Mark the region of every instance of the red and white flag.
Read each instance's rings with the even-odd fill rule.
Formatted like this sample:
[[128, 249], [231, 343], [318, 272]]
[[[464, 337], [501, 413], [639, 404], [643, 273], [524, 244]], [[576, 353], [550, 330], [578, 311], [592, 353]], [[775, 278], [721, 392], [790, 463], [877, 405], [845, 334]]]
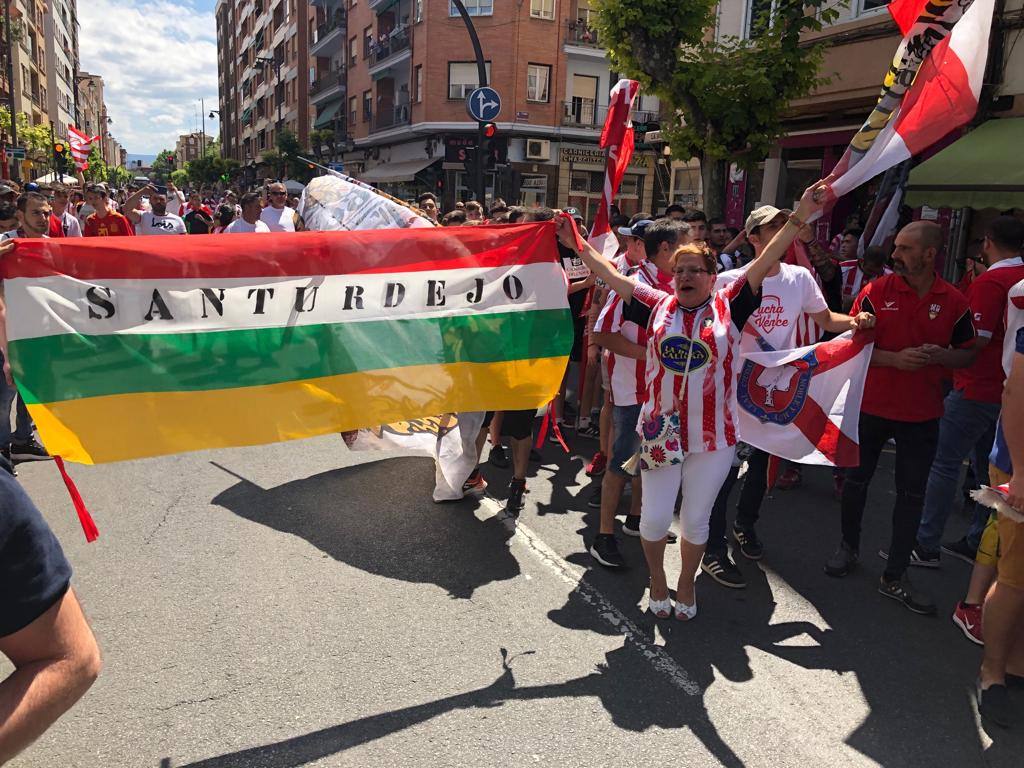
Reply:
[[631, 120], [632, 106], [639, 90], [639, 82], [622, 78], [611, 90], [609, 106], [599, 146], [607, 151], [605, 176], [601, 202], [588, 240], [593, 247], [610, 259], [615, 255], [618, 249], [618, 243], [610, 227], [610, 209], [634, 150], [634, 130]]
[[886, 78], [880, 100], [829, 177], [833, 194], [838, 198], [897, 164], [918, 154], [950, 132], [971, 120], [977, 111], [987, 59], [989, 34], [992, 26], [994, 0], [965, 0], [936, 8], [937, 18], [919, 18], [902, 42]]
[[[902, 34], [906, 36], [924, 11], [933, 0], [894, 0], [886, 6], [891, 16], [898, 26]], [[945, 6], [936, 6], [940, 9]]]
[[873, 333], [849, 331], [832, 340], [792, 350], [743, 353], [744, 360], [737, 386], [740, 436], [742, 440], [771, 454], [800, 463], [855, 467], [859, 462], [858, 424], [864, 384], [873, 348]]
[[68, 136], [71, 154], [78, 170], [84, 170], [88, 168], [88, 159], [92, 143], [100, 140], [99, 136], [90, 137], [73, 126], [68, 126]]

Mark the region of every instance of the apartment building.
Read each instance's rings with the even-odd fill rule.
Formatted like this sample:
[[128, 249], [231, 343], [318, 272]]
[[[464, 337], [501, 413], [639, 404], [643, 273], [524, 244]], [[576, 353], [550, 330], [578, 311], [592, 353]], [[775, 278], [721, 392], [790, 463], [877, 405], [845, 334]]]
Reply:
[[85, 72], [79, 72], [76, 79], [77, 85], [77, 126], [88, 135], [100, 137], [101, 155], [108, 166], [124, 165], [124, 157], [126, 153], [111, 132], [112, 119], [109, 115], [104, 98], [104, 82], [101, 76]]
[[13, 68], [15, 81], [15, 110], [27, 115], [31, 123], [47, 125], [50, 119], [49, 106], [49, 85], [46, 50], [46, 4], [41, 0], [11, 0], [11, 21], [18, 26], [17, 42], [13, 46]]
[[215, 141], [215, 137], [199, 133], [191, 133], [181, 135], [177, 138], [175, 146], [175, 152], [176, 164], [178, 168], [184, 168], [185, 163], [195, 160], [202, 156], [205, 148]]
[[308, 146], [311, 125], [310, 92], [313, 67], [310, 55], [310, 43], [316, 31], [316, 13], [307, 0], [218, 0], [215, 12], [217, 27], [219, 94], [223, 154], [241, 161], [251, 184], [255, 180], [263, 152], [275, 148], [277, 138], [284, 129], [292, 130], [303, 147]]
[[[316, 46], [316, 84], [323, 84], [317, 106], [317, 125], [344, 124], [353, 149], [344, 154], [345, 171], [407, 200], [426, 190], [439, 193], [446, 207], [475, 196], [464, 158], [475, 144], [476, 124], [466, 113], [465, 98], [478, 84], [478, 72], [467, 30], [450, 0], [326, 0], [316, 17], [325, 34]], [[610, 88], [616, 80], [592, 20], [587, 0], [466, 0], [487, 62], [488, 82], [503, 98], [491, 169], [486, 175], [488, 193], [530, 204], [576, 206], [592, 221], [603, 187], [604, 156], [597, 144], [608, 106]], [[620, 191], [620, 205], [626, 214], [662, 205], [668, 190], [667, 168], [653, 150], [640, 143]], [[642, 131], [657, 129], [660, 116], [656, 98], [641, 97], [634, 118]]]
[[45, 32], [45, 57], [49, 119], [52, 121], [55, 138], [67, 139], [67, 126], [76, 124], [76, 75], [79, 65], [79, 51], [76, 0], [49, 0], [44, 16]]

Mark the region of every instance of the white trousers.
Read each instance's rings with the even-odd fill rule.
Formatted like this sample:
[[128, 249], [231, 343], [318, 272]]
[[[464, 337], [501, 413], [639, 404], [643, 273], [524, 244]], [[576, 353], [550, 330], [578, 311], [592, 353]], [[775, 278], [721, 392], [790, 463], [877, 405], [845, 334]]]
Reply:
[[735, 453], [735, 446], [713, 451], [686, 454], [681, 464], [641, 472], [642, 484], [642, 505], [640, 531], [642, 538], [648, 541], [659, 541], [667, 535], [670, 529], [676, 499], [681, 485], [682, 497], [680, 512], [680, 525], [683, 539], [698, 546], [708, 541], [710, 515], [718, 493], [730, 470]]

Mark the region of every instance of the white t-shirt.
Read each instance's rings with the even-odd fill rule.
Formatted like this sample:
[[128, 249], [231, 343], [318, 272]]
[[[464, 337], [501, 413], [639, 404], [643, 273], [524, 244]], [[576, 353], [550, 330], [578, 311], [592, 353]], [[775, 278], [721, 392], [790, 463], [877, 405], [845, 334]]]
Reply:
[[[761, 305], [748, 321], [745, 330], [754, 330], [773, 350], [789, 350], [812, 343], [817, 340], [808, 325], [817, 327], [813, 320], [804, 316], [817, 313], [828, 308], [825, 298], [813, 275], [805, 268], [781, 262], [779, 274], [764, 279], [761, 288], [762, 300]], [[746, 271], [749, 266], [720, 274], [714, 288], [719, 289], [730, 283]], [[740, 353], [762, 350], [754, 336], [746, 331], [741, 338]]]
[[272, 206], [263, 207], [260, 217], [261, 221], [266, 224], [271, 232], [295, 232], [294, 221], [295, 209], [286, 206], [278, 210]]
[[65, 237], [83, 237], [80, 223], [76, 217], [66, 210], [60, 217], [62, 227]]
[[150, 211], [143, 211], [140, 216], [140, 220], [136, 228], [136, 234], [141, 235], [175, 235], [186, 234], [186, 229], [183, 221], [178, 215], [167, 213], [158, 216]]
[[271, 230], [263, 220], [257, 220], [255, 224], [251, 224], [243, 219], [239, 218], [234, 220], [224, 229], [224, 233], [269, 233]]

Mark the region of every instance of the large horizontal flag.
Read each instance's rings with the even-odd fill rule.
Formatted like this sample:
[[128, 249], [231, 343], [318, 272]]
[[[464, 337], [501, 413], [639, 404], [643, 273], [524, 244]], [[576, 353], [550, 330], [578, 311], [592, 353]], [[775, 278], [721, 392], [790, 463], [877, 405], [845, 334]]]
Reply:
[[878, 103], [829, 177], [832, 193], [839, 197], [897, 164], [918, 154], [955, 129], [969, 122], [977, 111], [987, 59], [989, 38], [995, 0], [929, 0], [930, 14], [922, 14], [901, 43], [885, 80]]
[[49, 451], [70, 461], [97, 463], [209, 448], [260, 444], [380, 425], [430, 414], [535, 408], [549, 401], [560, 385], [572, 340], [564, 274], [558, 261], [553, 222], [493, 227], [409, 229], [159, 238], [104, 238], [80, 240], [21, 240], [3, 263], [11, 363], [19, 390]]
[[742, 440], [773, 455], [800, 463], [821, 464], [844, 467], [857, 465], [859, 461], [858, 422], [864, 384], [873, 348], [873, 333], [849, 331], [832, 340], [792, 350], [745, 353], [737, 388], [739, 411], [739, 432]]

